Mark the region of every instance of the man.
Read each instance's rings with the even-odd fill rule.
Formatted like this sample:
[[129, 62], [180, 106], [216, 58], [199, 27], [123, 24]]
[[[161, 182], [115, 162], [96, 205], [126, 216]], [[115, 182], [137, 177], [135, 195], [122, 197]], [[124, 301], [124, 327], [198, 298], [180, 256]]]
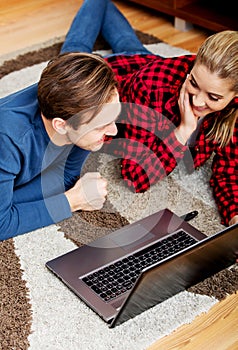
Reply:
[[102, 208], [107, 192], [107, 182], [97, 172], [86, 174], [80, 179], [81, 169], [90, 151], [97, 151], [102, 147], [105, 137], [116, 135], [117, 129], [115, 122], [120, 111], [120, 106], [116, 80], [110, 67], [103, 59], [96, 55], [79, 53], [65, 53], [50, 62], [42, 73], [39, 83], [31, 86], [0, 100], [0, 192], [1, 196], [0, 209], [0, 240], [5, 239], [49, 225], [70, 217], [75, 210], [93, 210]]

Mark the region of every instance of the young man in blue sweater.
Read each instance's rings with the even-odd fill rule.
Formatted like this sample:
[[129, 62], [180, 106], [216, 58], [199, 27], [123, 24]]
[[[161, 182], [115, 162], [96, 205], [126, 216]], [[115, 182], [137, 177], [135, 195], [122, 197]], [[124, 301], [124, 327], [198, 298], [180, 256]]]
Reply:
[[4, 98], [0, 99], [0, 193], [1, 197], [0, 206], [0, 240], [2, 240], [46, 226], [70, 217], [75, 210], [93, 210], [102, 208], [107, 192], [107, 183], [98, 172], [88, 173], [80, 178], [81, 169], [90, 151], [97, 151], [102, 147], [105, 137], [114, 135], [118, 132], [115, 122], [120, 111], [120, 106], [116, 82], [113, 72], [104, 59], [95, 55], [85, 53], [70, 53], [61, 55], [50, 62], [43, 72], [39, 83]]

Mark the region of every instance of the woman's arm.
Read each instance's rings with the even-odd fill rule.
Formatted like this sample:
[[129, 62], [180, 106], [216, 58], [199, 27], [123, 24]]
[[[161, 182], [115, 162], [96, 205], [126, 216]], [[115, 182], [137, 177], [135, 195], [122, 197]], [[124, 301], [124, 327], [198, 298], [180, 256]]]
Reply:
[[210, 183], [213, 189], [214, 198], [216, 202], [222, 219], [222, 224], [229, 225], [237, 222], [238, 212], [238, 156], [237, 139], [234, 134], [233, 142], [230, 142], [230, 144], [223, 148], [218, 150], [213, 159], [212, 170], [213, 171]]
[[176, 166], [180, 160], [184, 158], [184, 153], [188, 148], [180, 143], [177, 139], [174, 132], [175, 128], [174, 124], [167, 118], [153, 109], [144, 106], [133, 104], [123, 104], [123, 114], [118, 125], [118, 139], [113, 139], [105, 148], [106, 152], [111, 153], [115, 156], [122, 159], [121, 164], [121, 173], [129, 188], [136, 192], [143, 192], [147, 190], [154, 184], [169, 174]]
[[233, 216], [231, 220], [229, 221], [229, 225], [232, 225], [238, 223], [238, 215], [234, 215], [236, 216]]

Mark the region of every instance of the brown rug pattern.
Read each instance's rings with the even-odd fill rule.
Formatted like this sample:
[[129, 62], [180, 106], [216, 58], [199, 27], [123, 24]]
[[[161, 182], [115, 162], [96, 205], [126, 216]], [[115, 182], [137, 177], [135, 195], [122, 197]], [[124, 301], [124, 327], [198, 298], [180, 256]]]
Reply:
[[27, 338], [30, 333], [31, 320], [32, 318], [28, 294], [28, 289], [25, 282], [22, 278], [22, 271], [20, 267], [19, 259], [15, 253], [13, 239], [11, 239], [0, 242], [0, 294], [1, 298], [0, 307], [0, 350], [19, 349], [28, 349], [29, 344]]
[[[28, 296], [29, 292], [23, 280], [19, 260], [15, 253], [13, 239], [0, 242], [0, 293], [1, 297], [0, 308], [1, 312], [0, 325], [0, 349], [4, 350], [15, 349], [28, 349], [29, 345], [27, 338], [31, 331], [31, 317], [32, 319], [30, 300]], [[70, 219], [62, 221], [59, 225], [59, 229], [65, 233], [65, 237], [71, 240], [79, 246], [108, 233], [124, 225], [128, 224], [128, 221], [115, 211], [111, 204], [107, 201], [103, 210], [92, 212], [76, 212]], [[189, 291], [216, 297], [219, 301], [224, 298], [229, 294], [234, 293], [238, 290], [238, 270], [234, 268], [229, 270], [227, 269], [189, 289]], [[58, 54], [62, 43], [58, 43], [49, 47], [18, 56], [16, 59], [5, 61], [0, 68], [0, 78], [9, 73], [50, 59]], [[137, 31], [138, 36], [144, 44], [148, 44], [162, 42], [157, 38]], [[97, 42], [94, 49], [97, 50], [109, 48], [102, 38], [98, 38]], [[95, 156], [90, 159], [94, 172], [97, 165], [97, 159]]]

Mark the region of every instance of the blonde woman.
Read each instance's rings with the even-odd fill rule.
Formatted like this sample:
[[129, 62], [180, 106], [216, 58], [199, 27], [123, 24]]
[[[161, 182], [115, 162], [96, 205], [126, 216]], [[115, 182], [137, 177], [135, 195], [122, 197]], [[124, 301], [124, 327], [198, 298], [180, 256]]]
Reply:
[[91, 52], [98, 34], [101, 33], [112, 49], [113, 53], [105, 58], [113, 70], [119, 83], [120, 100], [124, 103], [123, 111], [117, 124], [118, 135], [109, 139], [103, 150], [121, 158], [121, 173], [127, 185], [135, 192], [142, 192], [147, 190], [155, 183], [171, 172], [181, 160], [188, 164], [189, 171], [201, 167], [213, 154], [212, 175], [210, 182], [223, 224], [228, 225], [238, 222], [238, 123], [237, 119], [238, 97], [238, 31], [226, 31], [214, 34], [205, 41], [196, 55], [188, 55], [166, 58], [153, 54], [146, 49], [138, 39], [133, 29], [123, 15], [110, 0], [85, 0], [73, 22], [62, 49], [64, 51], [84, 51]]
[[[142, 192], [171, 172], [182, 159], [186, 163], [189, 171], [199, 168], [213, 155], [212, 174], [210, 181], [223, 224], [228, 225], [238, 222], [238, 73], [238, 31], [223, 31], [208, 38], [195, 55], [166, 58], [146, 55], [140, 56], [129, 57], [128, 78], [120, 76], [121, 86], [119, 92], [122, 102], [133, 102], [133, 107], [129, 108], [119, 127], [118, 147], [113, 146], [115, 155], [122, 158], [121, 171], [123, 177], [130, 188], [137, 192]], [[118, 69], [118, 59], [122, 67], [122, 59], [119, 55], [107, 59], [117, 76], [121, 74], [122, 68]], [[130, 69], [135, 63], [139, 66], [132, 74]], [[145, 106], [151, 109], [146, 111]]]

